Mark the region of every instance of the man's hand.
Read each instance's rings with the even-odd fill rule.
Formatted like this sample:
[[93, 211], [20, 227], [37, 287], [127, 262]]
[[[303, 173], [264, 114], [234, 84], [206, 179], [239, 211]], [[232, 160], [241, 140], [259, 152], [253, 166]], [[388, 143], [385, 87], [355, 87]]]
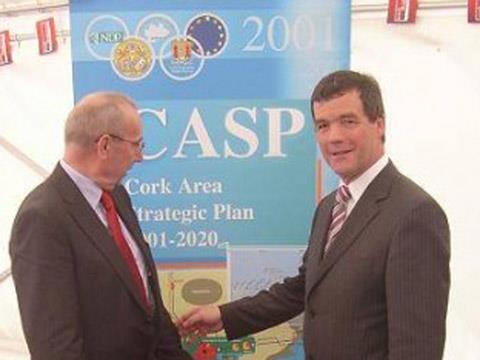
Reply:
[[182, 335], [192, 334], [193, 333], [200, 336], [204, 336], [205, 334], [219, 331], [223, 329], [223, 324], [218, 306], [210, 305], [209, 306], [197, 307], [183, 315], [176, 321], [176, 325], [179, 331]]

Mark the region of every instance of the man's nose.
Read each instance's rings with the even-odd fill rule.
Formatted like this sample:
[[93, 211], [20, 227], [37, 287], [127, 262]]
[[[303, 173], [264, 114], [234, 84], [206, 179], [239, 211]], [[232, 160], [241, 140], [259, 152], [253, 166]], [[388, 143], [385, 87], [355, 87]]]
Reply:
[[335, 122], [331, 124], [328, 134], [328, 141], [331, 142], [338, 142], [343, 140], [344, 138], [344, 130], [341, 125], [341, 124]]

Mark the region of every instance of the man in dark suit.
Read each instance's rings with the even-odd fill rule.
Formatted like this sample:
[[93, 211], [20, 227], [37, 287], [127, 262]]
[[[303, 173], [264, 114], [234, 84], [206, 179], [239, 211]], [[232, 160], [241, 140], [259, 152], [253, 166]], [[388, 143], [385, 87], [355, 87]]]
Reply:
[[204, 333], [225, 328], [228, 338], [236, 338], [276, 325], [304, 312], [304, 346], [306, 359], [337, 360], [406, 360], [436, 360], [442, 358], [445, 338], [445, 324], [450, 280], [449, 275], [449, 228], [445, 214], [436, 202], [422, 189], [400, 173], [384, 153], [385, 128], [383, 103], [379, 86], [372, 77], [352, 71], [340, 71], [328, 75], [320, 81], [313, 92], [311, 102], [316, 138], [325, 159], [341, 181], [339, 190], [325, 197], [318, 205], [312, 225], [309, 243], [297, 275], [253, 296], [237, 300], [219, 307], [213, 306], [193, 309], [178, 320], [177, 325], [181, 331]]
[[22, 323], [32, 360], [131, 360], [190, 359], [189, 355], [182, 350], [177, 331], [162, 303], [155, 266], [148, 246], [144, 241], [128, 195], [119, 181], [133, 164], [142, 160], [142, 126], [136, 105], [127, 97], [114, 93], [95, 93], [83, 98], [70, 113], [65, 126], [65, 155], [50, 176], [27, 196], [20, 208], [14, 222], [10, 245], [13, 278], [18, 298]]

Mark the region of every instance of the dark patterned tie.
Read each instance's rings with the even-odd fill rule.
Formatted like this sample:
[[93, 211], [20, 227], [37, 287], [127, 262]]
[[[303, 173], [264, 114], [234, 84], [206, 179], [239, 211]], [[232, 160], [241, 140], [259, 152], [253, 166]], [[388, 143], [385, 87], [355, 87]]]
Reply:
[[123, 258], [129, 269], [133, 279], [138, 288], [142, 300], [147, 306], [149, 305], [147, 299], [146, 290], [140, 274], [139, 269], [129, 246], [122, 232], [118, 217], [118, 214], [116, 210], [114, 200], [109, 192], [102, 191], [101, 202], [106, 211], [108, 227]]
[[350, 192], [347, 186], [343, 185], [337, 189], [335, 198], [336, 202], [332, 211], [331, 221], [328, 232], [327, 239], [324, 250], [324, 254], [326, 254], [336, 237], [343, 225], [347, 217], [347, 203], [351, 196]]

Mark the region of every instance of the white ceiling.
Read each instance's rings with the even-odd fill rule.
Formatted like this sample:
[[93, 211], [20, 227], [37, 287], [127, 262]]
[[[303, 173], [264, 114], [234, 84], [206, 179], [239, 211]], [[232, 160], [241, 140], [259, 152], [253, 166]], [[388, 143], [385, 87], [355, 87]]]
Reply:
[[0, 0], [0, 9], [6, 10], [6, 9], [29, 8], [43, 8], [47, 6], [63, 5], [69, 2], [68, 0]]
[[63, 2], [64, 1], [44, 0], [0, 0], [0, 6], [8, 7], [13, 6], [20, 5], [39, 5], [50, 4], [59, 2]]
[[[42, 6], [46, 4], [52, 4], [65, 3], [65, 0], [0, 0], [0, 7], [9, 7], [13, 5], [38, 5]], [[388, 3], [388, 0], [352, 0], [352, 5], [384, 5]], [[461, 0], [460, 1], [450, 0], [419, 0], [420, 5], [425, 4], [449, 4], [462, 2]], [[467, 1], [463, 0], [464, 3]]]
[[[68, 5], [69, 0], [0, 0], [0, 12], [4, 13], [11, 11], [19, 12], [23, 10], [40, 9], [48, 7], [55, 7]], [[430, 7], [457, 6], [466, 4], [466, 0], [423, 0], [419, 1], [419, 7]], [[360, 9], [372, 7], [375, 8], [380, 7], [385, 8], [388, 3], [388, 0], [351, 0], [353, 9]]]

